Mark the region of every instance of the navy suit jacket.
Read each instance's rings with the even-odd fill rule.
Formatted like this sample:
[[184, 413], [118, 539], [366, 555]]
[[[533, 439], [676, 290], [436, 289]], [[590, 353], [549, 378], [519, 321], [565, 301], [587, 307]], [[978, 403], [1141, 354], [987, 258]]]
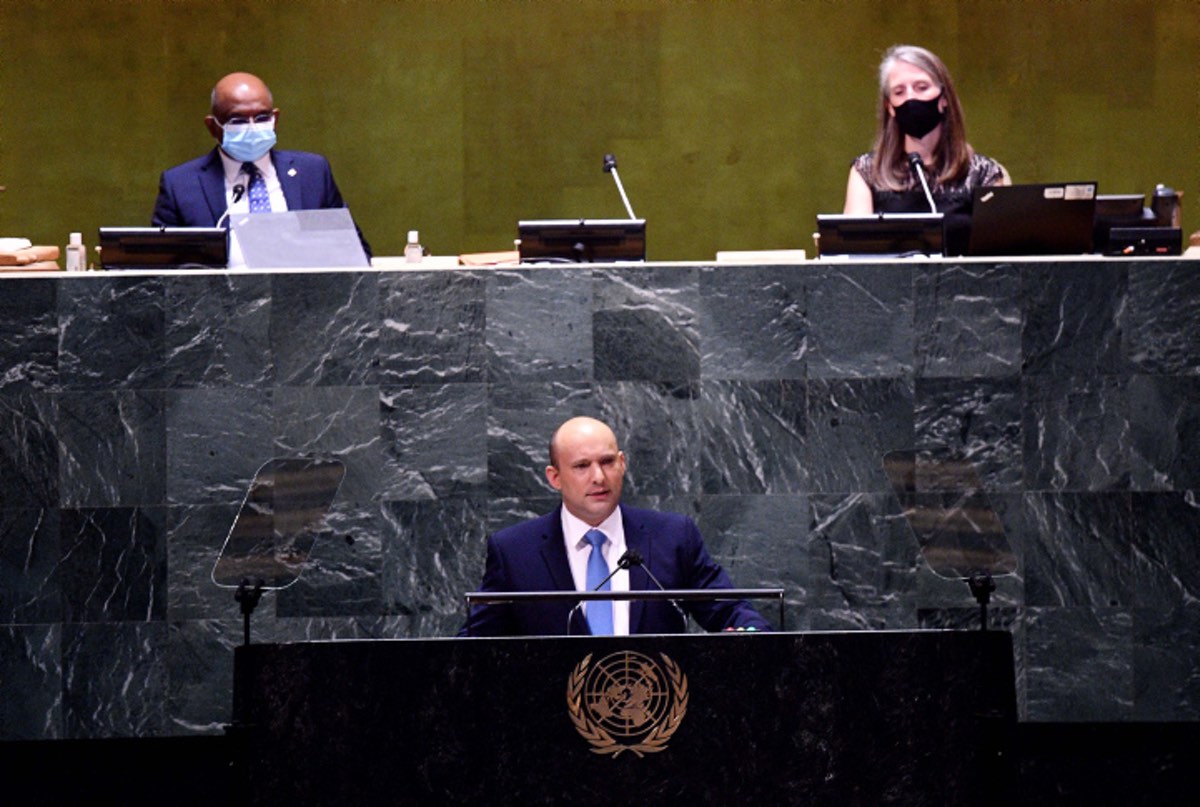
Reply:
[[[181, 227], [214, 227], [226, 211], [225, 176], [218, 148], [214, 149], [206, 155], [167, 170], [161, 175], [158, 194], [151, 220], [154, 226]], [[289, 210], [306, 210], [347, 207], [335, 182], [329, 162], [321, 155], [300, 151], [272, 150], [271, 157]], [[359, 236], [367, 256], [373, 254], [359, 230]]]
[[[575, 591], [563, 535], [559, 508], [547, 515], [500, 530], [488, 538], [486, 566], [481, 591]], [[707, 553], [698, 529], [692, 519], [677, 514], [620, 506], [627, 549], [640, 551], [646, 565], [665, 589], [733, 588], [727, 574]], [[571, 602], [478, 605], [473, 608], [459, 636], [501, 636], [587, 634], [586, 620]], [[679, 603], [701, 626], [710, 631], [741, 627], [771, 630], [770, 625], [746, 601], [683, 602]], [[678, 633], [686, 630], [680, 615], [669, 601], [630, 601], [630, 633]], [[630, 567], [630, 591], [658, 589], [642, 567]]]

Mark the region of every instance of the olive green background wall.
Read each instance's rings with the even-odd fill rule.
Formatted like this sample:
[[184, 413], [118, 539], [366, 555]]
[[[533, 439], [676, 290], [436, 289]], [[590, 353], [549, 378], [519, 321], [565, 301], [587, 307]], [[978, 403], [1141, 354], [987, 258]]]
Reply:
[[148, 224], [161, 169], [202, 154], [214, 144], [202, 126], [211, 86], [224, 73], [243, 68], [266, 79], [281, 110], [280, 146], [326, 153], [346, 199], [378, 255], [400, 253], [407, 229], [419, 229], [426, 247], [439, 254], [509, 249], [520, 217], [622, 217], [620, 197], [601, 167], [603, 152], [614, 152], [637, 215], [647, 218], [651, 260], [710, 260], [718, 249], [810, 248], [815, 213], [840, 211], [849, 161], [869, 146], [873, 132], [878, 58], [888, 45], [905, 40], [931, 48], [947, 62], [964, 100], [970, 138], [977, 149], [1004, 162], [1017, 181], [1099, 180], [1102, 193], [1148, 192], [1159, 181], [1184, 190], [1184, 235], [1200, 228], [1200, 9], [1195, 0], [1052, 2], [1046, 0], [707, 2], [636, 2], [300, 0], [125, 0], [0, 0], [0, 186], [0, 233], [62, 245], [70, 230], [81, 230], [91, 246], [98, 226]]

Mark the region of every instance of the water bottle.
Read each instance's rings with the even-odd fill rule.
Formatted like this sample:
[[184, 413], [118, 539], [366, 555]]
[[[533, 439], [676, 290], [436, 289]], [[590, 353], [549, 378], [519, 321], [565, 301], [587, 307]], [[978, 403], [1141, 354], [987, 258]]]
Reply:
[[1181, 228], [1181, 193], [1160, 183], [1156, 187], [1152, 198], [1151, 209], [1155, 218], [1155, 226]]

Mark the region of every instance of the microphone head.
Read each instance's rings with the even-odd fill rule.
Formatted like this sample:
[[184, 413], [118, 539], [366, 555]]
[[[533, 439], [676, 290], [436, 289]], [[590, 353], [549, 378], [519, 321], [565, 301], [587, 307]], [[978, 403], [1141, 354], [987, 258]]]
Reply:
[[912, 152], [907, 154], [908, 163], [915, 168], [918, 167], [923, 167], [923, 162], [919, 153], [915, 152]]
[[617, 167], [615, 155], [611, 154], [605, 154], [603, 160], [603, 170], [610, 173]]
[[643, 557], [638, 550], [628, 549], [622, 556], [618, 563], [622, 568], [627, 569], [633, 566], [643, 566]]

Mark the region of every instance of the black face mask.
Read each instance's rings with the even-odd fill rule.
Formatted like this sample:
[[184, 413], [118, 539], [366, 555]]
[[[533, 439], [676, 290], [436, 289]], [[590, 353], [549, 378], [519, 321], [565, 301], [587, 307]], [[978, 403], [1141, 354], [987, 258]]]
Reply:
[[941, 95], [926, 101], [910, 99], [894, 109], [896, 121], [902, 133], [917, 139], [922, 138], [935, 128], [943, 119], [944, 113], [939, 110]]

